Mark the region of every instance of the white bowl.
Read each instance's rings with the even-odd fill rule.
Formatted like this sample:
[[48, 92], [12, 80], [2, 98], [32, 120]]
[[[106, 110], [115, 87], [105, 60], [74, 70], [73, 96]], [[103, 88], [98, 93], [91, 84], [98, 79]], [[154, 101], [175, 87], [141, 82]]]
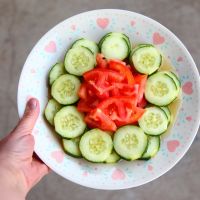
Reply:
[[[36, 141], [35, 147], [35, 151], [42, 160], [54, 171], [65, 178], [81, 185], [93, 188], [100, 189], [112, 190], [129, 188], [138, 186], [154, 180], [165, 173], [175, 165], [184, 155], [192, 143], [199, 127], [200, 115], [199, 109], [200, 107], [200, 81], [198, 71], [191, 56], [183, 44], [175, 35], [162, 25], [155, 21], [147, 17], [130, 11], [109, 9], [96, 10], [83, 13], [69, 18], [57, 25], [44, 35], [35, 46], [28, 57], [23, 68], [20, 79], [18, 89], [18, 111], [21, 118], [23, 114], [26, 102], [31, 97], [35, 97], [39, 99], [41, 107], [41, 112], [33, 133]], [[75, 159], [65, 154], [57, 138], [54, 133], [45, 122], [43, 116], [43, 112], [48, 99], [48, 88], [47, 79], [49, 70], [52, 65], [58, 61], [62, 61], [67, 49], [71, 46], [72, 42], [81, 37], [85, 37], [98, 42], [101, 37], [111, 31], [125, 32], [130, 38], [132, 43], [154, 43], [172, 63], [181, 79], [183, 92], [182, 95], [182, 105], [176, 121], [170, 133], [162, 139], [160, 151], [154, 158], [148, 161], [135, 161], [131, 162], [123, 161], [113, 165], [99, 164], [93, 164], [81, 159]]]

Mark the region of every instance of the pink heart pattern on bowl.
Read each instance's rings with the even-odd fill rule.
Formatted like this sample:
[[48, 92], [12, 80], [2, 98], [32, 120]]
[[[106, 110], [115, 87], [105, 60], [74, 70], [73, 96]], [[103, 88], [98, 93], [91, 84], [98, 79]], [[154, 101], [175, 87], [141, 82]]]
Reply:
[[53, 53], [56, 52], [56, 43], [54, 41], [50, 41], [45, 47], [45, 51], [49, 53]]
[[167, 142], [167, 147], [169, 152], [175, 152], [178, 147], [180, 146], [180, 142], [177, 140], [172, 140]]
[[51, 157], [58, 163], [59, 163], [59, 164], [63, 162], [64, 158], [64, 156], [63, 151], [62, 153], [59, 149], [58, 151], [55, 151], [51, 153]]
[[191, 95], [193, 92], [193, 85], [191, 81], [189, 81], [185, 83], [182, 87], [183, 92], [188, 95]]
[[121, 180], [125, 179], [125, 173], [120, 169], [115, 169], [112, 174], [112, 179], [115, 180]]
[[96, 19], [97, 24], [100, 28], [104, 29], [108, 26], [109, 22], [109, 19], [107, 18], [97, 18], [97, 21]]
[[154, 33], [153, 34], [153, 44], [158, 45], [163, 44], [165, 41], [165, 39], [160, 33], [156, 32]]

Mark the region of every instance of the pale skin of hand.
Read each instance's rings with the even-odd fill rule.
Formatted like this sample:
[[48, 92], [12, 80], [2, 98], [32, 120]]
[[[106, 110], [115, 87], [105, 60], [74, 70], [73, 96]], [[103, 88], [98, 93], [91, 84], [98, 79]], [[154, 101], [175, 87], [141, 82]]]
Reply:
[[24, 200], [27, 194], [33, 186], [39, 182], [43, 176], [49, 173], [49, 168], [37, 158], [34, 155], [34, 145], [35, 143], [33, 135], [31, 134], [39, 114], [40, 109], [39, 107], [39, 103], [37, 99], [32, 98], [27, 103], [24, 115], [14, 130], [6, 137], [0, 141], [0, 200]]

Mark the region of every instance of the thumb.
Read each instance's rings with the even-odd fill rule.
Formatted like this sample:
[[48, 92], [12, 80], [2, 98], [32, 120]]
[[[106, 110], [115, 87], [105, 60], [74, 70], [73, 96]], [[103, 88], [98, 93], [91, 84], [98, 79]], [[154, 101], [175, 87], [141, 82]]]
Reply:
[[33, 129], [39, 114], [40, 109], [39, 106], [39, 101], [37, 99], [33, 98], [31, 98], [28, 102], [26, 106], [26, 108], [23, 116], [16, 128], [13, 130], [13, 134], [14, 134], [21, 137], [27, 135], [31, 134], [31, 133]]

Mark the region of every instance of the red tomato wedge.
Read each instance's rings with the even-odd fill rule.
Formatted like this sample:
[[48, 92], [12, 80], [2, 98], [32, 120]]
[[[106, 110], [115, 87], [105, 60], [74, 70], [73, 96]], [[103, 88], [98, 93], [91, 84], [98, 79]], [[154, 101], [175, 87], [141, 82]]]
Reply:
[[87, 83], [82, 83], [79, 90], [78, 94], [81, 99], [85, 99], [85, 101], [88, 97], [87, 89], [86, 84]]
[[127, 67], [125, 63], [121, 61], [117, 60], [109, 60], [108, 66], [109, 68], [118, 72], [124, 75], [125, 77], [125, 79], [127, 83], [132, 85], [133, 83], [134, 85], [134, 78], [132, 73], [129, 67]]
[[82, 99], [78, 102], [77, 107], [78, 111], [81, 112], [90, 112], [92, 109], [88, 102], [85, 100]]
[[98, 68], [91, 70], [83, 74], [84, 79], [87, 81], [91, 80], [95, 82], [95, 83], [102, 84], [106, 81], [107, 82], [120, 82], [124, 80], [125, 76], [122, 74], [112, 70], [107, 69], [103, 69]]
[[147, 103], [147, 101], [144, 96], [143, 94], [143, 97], [140, 102], [138, 102], [137, 106], [141, 108], [142, 108], [146, 107]]
[[[134, 96], [138, 95], [139, 87], [139, 85], [137, 84], [132, 85], [124, 83], [115, 83], [114, 85], [113, 83], [115, 90], [114, 92], [116, 93], [116, 89], [118, 89], [118, 96]], [[117, 95], [112, 95], [115, 96]]]
[[98, 53], [96, 56], [97, 67], [103, 68], [107, 68], [107, 61], [103, 54]]
[[133, 77], [135, 78], [135, 83], [139, 85], [138, 98], [138, 104], [140, 104], [142, 100], [144, 95], [145, 87], [147, 79], [147, 75], [137, 74]]
[[129, 108], [127, 111], [127, 112], [131, 113], [131, 116], [126, 118], [125, 120], [119, 119], [121, 120], [115, 120], [115, 124], [118, 126], [121, 126], [129, 124], [135, 124], [140, 118], [144, 113], [145, 111], [146, 110], [138, 107], [133, 107], [130, 112]]
[[90, 128], [99, 128], [106, 131], [116, 131], [117, 127], [115, 123], [108, 117], [110, 116], [108, 116], [101, 111], [101, 110], [97, 108], [93, 110], [88, 114], [87, 114], [85, 118], [85, 122], [87, 123]]
[[81, 99], [78, 103], [77, 107], [78, 111], [83, 112], [89, 112], [93, 109], [96, 108], [99, 103], [99, 100], [98, 99], [94, 100], [85, 100]]
[[97, 59], [97, 67], [94, 69], [87, 72], [83, 75], [84, 80], [81, 86], [78, 94], [79, 94], [80, 99], [78, 103], [77, 108], [80, 112], [86, 112], [85, 121], [90, 128], [99, 128], [106, 131], [115, 131], [119, 127], [128, 124], [136, 124], [139, 119], [145, 111], [143, 108], [146, 106], [146, 101], [144, 97], [144, 93], [147, 76], [136, 73], [132, 71], [131, 67], [124, 62], [119, 60], [115, 60], [111, 59], [108, 62], [102, 54], [97, 54], [96, 61]]
[[142, 115], [145, 111], [144, 109], [136, 107], [137, 99], [136, 97], [114, 97], [110, 98], [107, 98], [109, 99], [103, 101], [98, 105], [98, 109], [102, 111], [105, 114], [113, 121], [114, 121], [117, 126], [121, 126], [127, 124], [132, 124], [138, 121], [138, 120]]

